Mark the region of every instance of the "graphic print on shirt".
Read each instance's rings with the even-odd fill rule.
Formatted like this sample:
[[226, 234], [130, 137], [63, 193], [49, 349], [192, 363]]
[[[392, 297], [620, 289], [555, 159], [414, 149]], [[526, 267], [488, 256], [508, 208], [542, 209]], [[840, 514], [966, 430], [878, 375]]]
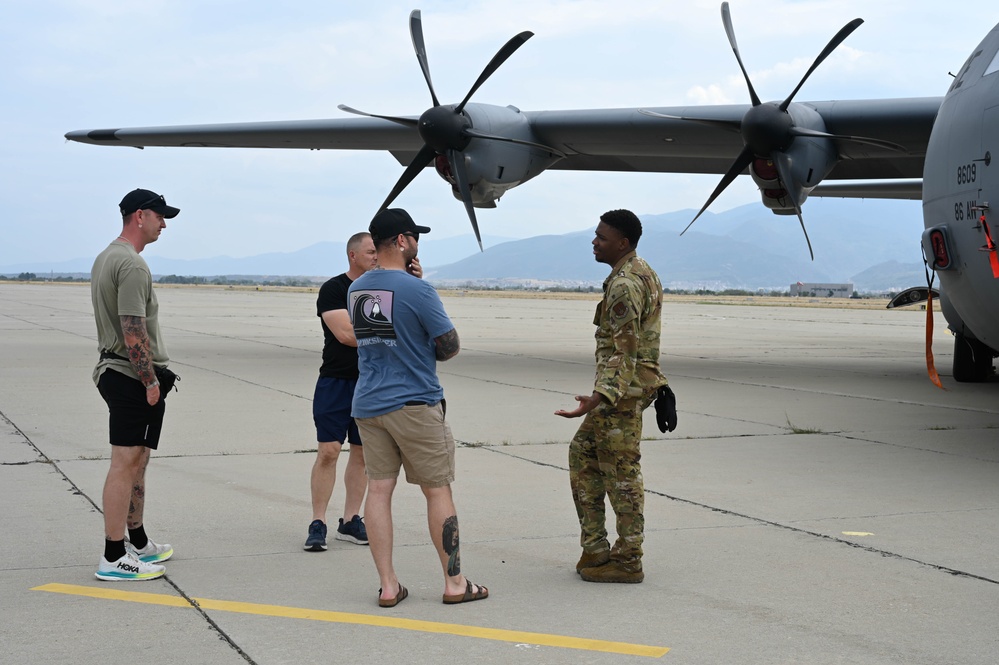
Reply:
[[386, 290], [365, 290], [353, 292], [350, 296], [351, 315], [358, 346], [377, 343], [388, 343], [393, 344], [397, 336], [394, 328], [392, 309], [394, 292]]

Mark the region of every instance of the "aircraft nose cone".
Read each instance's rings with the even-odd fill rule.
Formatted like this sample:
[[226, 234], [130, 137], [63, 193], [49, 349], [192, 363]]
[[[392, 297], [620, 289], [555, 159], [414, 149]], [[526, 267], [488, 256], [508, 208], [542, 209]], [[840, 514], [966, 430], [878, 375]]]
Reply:
[[770, 156], [774, 151], [782, 151], [788, 148], [794, 139], [790, 132], [794, 124], [789, 114], [780, 110], [775, 103], [765, 103], [751, 108], [744, 117], [741, 126], [741, 130], [745, 141], [757, 156], [764, 157]]
[[463, 134], [463, 130], [471, 126], [470, 120], [463, 113], [456, 113], [453, 106], [438, 106], [428, 110], [421, 116], [418, 128], [419, 132], [425, 143], [441, 153], [449, 149], [462, 150], [468, 145], [470, 138]]

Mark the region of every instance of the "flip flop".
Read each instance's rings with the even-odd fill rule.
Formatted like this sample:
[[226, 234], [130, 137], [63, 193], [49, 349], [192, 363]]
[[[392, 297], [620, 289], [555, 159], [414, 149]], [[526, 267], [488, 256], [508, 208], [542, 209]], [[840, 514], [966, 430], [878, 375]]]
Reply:
[[[487, 598], [489, 594], [488, 589], [481, 585], [474, 585], [471, 581], [466, 578], [466, 589], [463, 594], [443, 595], [443, 604], [456, 604], [475, 601]], [[473, 586], [478, 586], [479, 591], [473, 592]]]
[[379, 598], [378, 603], [380, 607], [387, 608], [394, 607], [408, 597], [408, 590], [400, 582], [398, 593], [394, 598], [386, 599], [381, 598], [380, 595], [383, 589], [379, 589]]

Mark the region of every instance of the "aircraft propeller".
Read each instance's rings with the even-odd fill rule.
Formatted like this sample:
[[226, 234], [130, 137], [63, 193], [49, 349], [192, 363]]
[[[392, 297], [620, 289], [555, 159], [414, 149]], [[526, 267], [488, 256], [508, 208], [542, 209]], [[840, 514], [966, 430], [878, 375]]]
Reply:
[[384, 210], [408, 186], [423, 169], [441, 155], [446, 157], [481, 251], [483, 247], [474, 210], [468, 173], [462, 154], [473, 138], [510, 142], [539, 148], [564, 157], [561, 152], [549, 147], [528, 141], [485, 133], [474, 129], [468, 116], [463, 110], [474, 93], [503, 63], [534, 34], [528, 30], [513, 37], [494, 55], [460, 103], [456, 105], [443, 105], [439, 102], [432, 83], [422, 28], [421, 12], [415, 9], [410, 16], [410, 31], [415, 52], [431, 95], [433, 106], [422, 114], [419, 119], [371, 114], [341, 104], [337, 107], [346, 112], [383, 119], [410, 127], [417, 127], [424, 145], [404, 171], [378, 210]]
[[752, 105], [741, 120], [735, 122], [685, 116], [670, 116], [643, 109], [641, 113], [648, 116], [684, 120], [741, 132], [745, 145], [706, 202], [681, 235], [689, 228], [721, 193], [749, 166], [758, 160], [771, 163], [793, 206], [806, 239], [812, 260], [814, 255], [803, 220], [797, 188], [792, 185], [792, 158], [786, 151], [798, 136], [844, 140], [871, 144], [892, 150], [905, 151], [903, 147], [887, 141], [862, 137], [839, 135], [797, 126], [787, 110], [794, 97], [811, 74], [864, 20], [858, 18], [846, 24], [830, 41], [817, 57], [792, 92], [781, 103], [761, 102], [745, 69], [737, 44], [728, 3], [722, 2], [721, 13], [727, 37], [747, 85]]

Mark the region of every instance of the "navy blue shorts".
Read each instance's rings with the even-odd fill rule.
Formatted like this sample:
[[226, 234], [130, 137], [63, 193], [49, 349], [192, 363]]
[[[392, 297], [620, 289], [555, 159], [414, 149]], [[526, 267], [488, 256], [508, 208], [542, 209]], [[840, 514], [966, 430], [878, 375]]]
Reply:
[[110, 445], [128, 447], [143, 446], [153, 450], [157, 449], [165, 411], [165, 400], [161, 398], [155, 406], [150, 406], [146, 399], [146, 390], [141, 382], [115, 370], [107, 369], [101, 374], [98, 383], [98, 390], [108, 406], [109, 412]]
[[353, 445], [361, 445], [361, 439], [355, 422], [351, 415], [351, 405], [357, 379], [348, 379], [321, 377], [317, 380], [313, 403], [313, 415], [316, 428], [318, 442], [348, 442]]

